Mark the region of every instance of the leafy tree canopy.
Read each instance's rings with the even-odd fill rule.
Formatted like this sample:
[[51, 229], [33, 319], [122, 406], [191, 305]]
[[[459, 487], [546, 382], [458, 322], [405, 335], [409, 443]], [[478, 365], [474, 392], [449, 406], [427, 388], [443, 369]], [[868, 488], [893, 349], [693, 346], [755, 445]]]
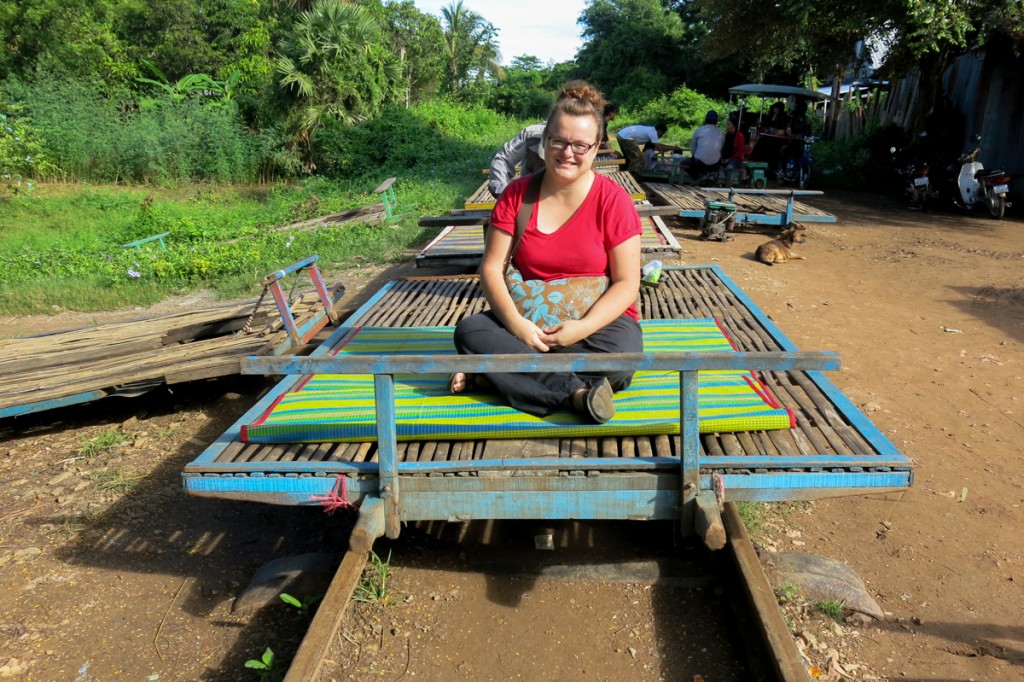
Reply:
[[505, 77], [504, 69], [500, 65], [500, 53], [497, 46], [498, 29], [481, 16], [466, 8], [461, 0], [457, 0], [450, 5], [442, 8], [443, 38], [442, 46], [446, 68], [444, 90], [458, 95], [472, 81], [484, 81], [489, 76], [499, 80]]

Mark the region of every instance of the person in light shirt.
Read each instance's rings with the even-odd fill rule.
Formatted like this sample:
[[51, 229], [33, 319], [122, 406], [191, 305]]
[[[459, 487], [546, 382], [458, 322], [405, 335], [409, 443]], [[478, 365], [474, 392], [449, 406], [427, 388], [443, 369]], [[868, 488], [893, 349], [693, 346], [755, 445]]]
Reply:
[[683, 164], [688, 174], [693, 178], [697, 178], [711, 171], [717, 170], [721, 164], [722, 150], [725, 139], [725, 133], [717, 127], [718, 115], [716, 111], [712, 110], [707, 112], [704, 120], [704, 124], [696, 129], [690, 142], [691, 157], [683, 160]]
[[677, 146], [661, 143], [660, 139], [667, 130], [667, 124], [658, 121], [654, 126], [642, 125], [632, 125], [617, 132], [616, 139], [626, 160], [626, 170], [634, 174], [641, 174], [647, 169], [647, 160], [644, 155], [645, 151], [650, 150], [674, 153], [681, 153], [682, 149]]

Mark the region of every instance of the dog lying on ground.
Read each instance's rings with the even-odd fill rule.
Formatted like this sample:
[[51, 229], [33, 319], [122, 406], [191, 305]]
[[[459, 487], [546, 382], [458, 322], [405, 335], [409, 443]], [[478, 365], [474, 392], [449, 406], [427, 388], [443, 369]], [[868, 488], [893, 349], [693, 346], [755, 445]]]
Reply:
[[783, 263], [788, 260], [805, 258], [793, 252], [792, 247], [794, 243], [803, 243], [805, 239], [803, 226], [792, 225], [787, 228], [775, 239], [760, 245], [756, 250], [755, 257], [760, 262], [771, 265], [778, 263]]

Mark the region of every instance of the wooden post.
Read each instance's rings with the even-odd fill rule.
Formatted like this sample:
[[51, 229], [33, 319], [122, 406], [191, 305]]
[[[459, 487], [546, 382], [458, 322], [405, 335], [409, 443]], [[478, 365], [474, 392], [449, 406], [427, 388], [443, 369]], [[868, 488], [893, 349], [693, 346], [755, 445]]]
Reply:
[[360, 506], [358, 518], [349, 538], [349, 547], [351, 552], [367, 553], [371, 551], [374, 541], [384, 534], [384, 504], [379, 497], [366, 496]]
[[379, 494], [384, 506], [384, 519], [385, 535], [391, 539], [398, 538], [400, 531], [400, 494], [397, 467], [397, 440], [395, 395], [393, 377], [389, 374], [374, 374], [379, 464]]
[[699, 448], [698, 372], [694, 370], [680, 371], [680, 403], [681, 421], [680, 426], [681, 448], [680, 456], [682, 489], [681, 494], [680, 528], [683, 535], [691, 535], [694, 531], [694, 508], [699, 489]]
[[712, 490], [700, 491], [696, 499], [695, 530], [702, 538], [709, 549], [714, 550], [722, 549], [726, 543], [726, 534], [716, 496]]

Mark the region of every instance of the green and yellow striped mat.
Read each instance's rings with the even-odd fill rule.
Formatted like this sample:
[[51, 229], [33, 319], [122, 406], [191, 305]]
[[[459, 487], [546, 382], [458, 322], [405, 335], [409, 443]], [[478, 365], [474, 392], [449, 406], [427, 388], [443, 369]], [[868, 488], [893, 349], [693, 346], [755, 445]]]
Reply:
[[[679, 433], [679, 380], [677, 372], [638, 372], [630, 388], [615, 395], [616, 417], [602, 425], [587, 423], [569, 410], [540, 418], [510, 408], [496, 395], [484, 393], [448, 394], [448, 375], [396, 375], [395, 384], [398, 440], [445, 440], [675, 434]], [[296, 389], [285, 394], [253, 423], [242, 427], [242, 441], [252, 443], [359, 442], [377, 439], [372, 376], [324, 374], [310, 376]], [[700, 432], [722, 432], [791, 428], [793, 418], [750, 371], [703, 371], [699, 373]], [[453, 354], [452, 327], [418, 327], [414, 328], [356, 328], [341, 341], [335, 355], [414, 354]], [[714, 319], [643, 320], [645, 352], [720, 352], [734, 349]]]

